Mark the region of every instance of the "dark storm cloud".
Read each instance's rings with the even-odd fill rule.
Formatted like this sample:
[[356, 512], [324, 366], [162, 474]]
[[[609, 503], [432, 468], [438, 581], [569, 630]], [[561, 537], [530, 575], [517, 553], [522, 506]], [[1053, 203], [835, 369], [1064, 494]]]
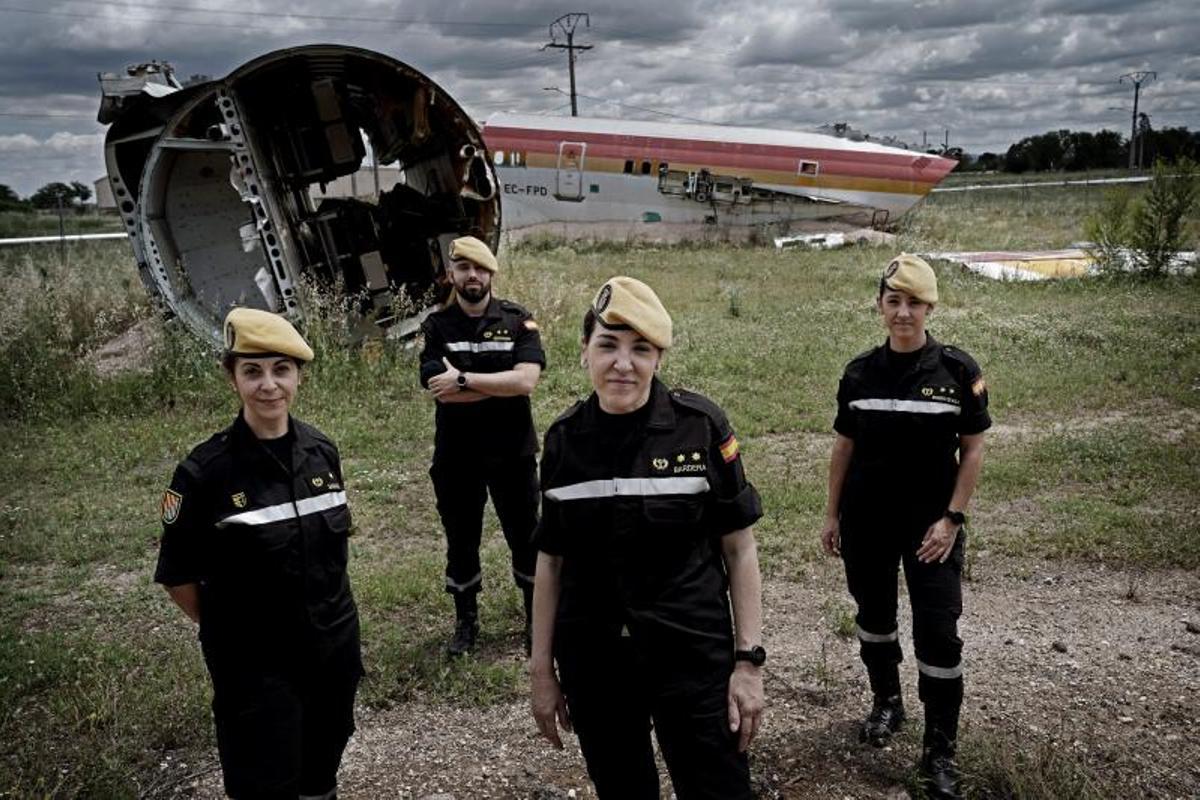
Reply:
[[[1158, 70], [1158, 79], [1143, 86], [1140, 105], [1156, 125], [1200, 125], [1200, 57], [1195, 54], [1200, 27], [1193, 0], [1162, 0], [1138, 3], [1097, 0], [938, 1], [814, 0], [660, 0], [616, 0], [591, 14], [591, 27], [579, 26], [576, 42], [595, 46], [579, 55], [577, 71], [581, 113], [596, 116], [654, 119], [678, 118], [796, 130], [836, 121], [920, 143], [922, 132], [940, 143], [949, 127], [952, 144], [999, 151], [1023, 137], [1058, 128], [1128, 130], [1132, 90], [1117, 77], [1136, 69]], [[195, 73], [221, 76], [256, 56], [281, 47], [318, 42], [344, 43], [379, 50], [426, 73], [480, 120], [497, 110], [566, 113], [567, 57], [561, 49], [541, 49], [550, 39], [549, 24], [567, 9], [550, 0], [516, 0], [502, 5], [481, 0], [417, 0], [400, 4], [382, 2], [241, 0], [145, 0], [51, 0], [42, 4], [11, 0], [37, 14], [0, 9], [0, 180], [27, 194], [49, 179], [91, 180], [103, 170], [94, 114], [99, 101], [95, 74], [151, 59], [168, 59], [183, 78]], [[19, 117], [16, 113], [55, 114], [51, 117]]]

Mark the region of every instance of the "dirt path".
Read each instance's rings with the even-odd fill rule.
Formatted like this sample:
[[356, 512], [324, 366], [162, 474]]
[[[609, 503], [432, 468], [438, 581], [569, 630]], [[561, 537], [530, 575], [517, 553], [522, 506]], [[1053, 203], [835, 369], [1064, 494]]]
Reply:
[[[962, 637], [966, 643], [967, 701], [963, 716], [964, 767], [984, 776], [993, 770], [992, 757], [1013, 748], [1025, 753], [1050, 752], [1065, 761], [1086, 765], [1107, 797], [1194, 797], [1200, 788], [1200, 634], [1189, 632], [1187, 622], [1200, 623], [1200, 577], [1184, 571], [1122, 572], [1100, 567], [1014, 560], [985, 554], [973, 565], [972, 580], [966, 584]], [[838, 563], [818, 563], [794, 582], [769, 581], [766, 588], [769, 714], [767, 727], [753, 750], [752, 770], [761, 797], [903, 798], [919, 747], [919, 711], [910, 641], [904, 637], [906, 700], [915, 722], [891, 748], [878, 752], [857, 744], [855, 722], [870, 700], [854, 640], [837, 636], [829, 601], [849, 607]], [[594, 796], [573, 739], [558, 753], [535, 737], [524, 701], [480, 710], [410, 704], [383, 711], [359, 710], [359, 728], [343, 763], [340, 794], [344, 798], [582, 798]], [[216, 768], [204, 768], [192, 779], [174, 785], [174, 792], [208, 799], [222, 796]]]

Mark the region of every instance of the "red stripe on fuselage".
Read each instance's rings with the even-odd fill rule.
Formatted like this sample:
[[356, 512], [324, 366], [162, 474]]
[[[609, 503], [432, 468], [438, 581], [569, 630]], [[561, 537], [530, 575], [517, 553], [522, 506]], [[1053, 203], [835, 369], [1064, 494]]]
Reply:
[[[711, 170], [768, 170], [797, 174], [800, 160], [819, 162], [821, 175], [828, 175], [908, 181], [933, 185], [941, 181], [954, 167], [953, 161], [923, 154], [903, 155], [828, 148], [815, 148], [659, 137], [485, 126], [483, 132], [488, 149], [557, 154], [559, 142], [587, 142], [587, 156], [618, 159], [651, 160], [656, 170], [658, 161], [707, 164]], [[922, 168], [917, 168], [914, 163], [922, 158], [928, 163]]]

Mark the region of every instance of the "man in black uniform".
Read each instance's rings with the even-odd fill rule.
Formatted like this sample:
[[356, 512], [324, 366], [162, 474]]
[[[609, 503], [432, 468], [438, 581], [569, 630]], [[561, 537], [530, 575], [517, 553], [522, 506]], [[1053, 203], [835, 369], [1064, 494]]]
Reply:
[[420, 359], [420, 380], [437, 401], [434, 457], [430, 472], [447, 541], [446, 591], [453, 595], [457, 622], [446, 652], [455, 657], [472, 649], [478, 634], [477, 596], [482, 587], [480, 548], [484, 505], [489, 492], [511, 553], [512, 575], [523, 594], [526, 617], [525, 642], [528, 651], [536, 552], [531, 541], [537, 522], [538, 491], [535, 456], [537, 445], [529, 398], [546, 363], [538, 328], [530, 313], [516, 303], [492, 297], [491, 284], [499, 265], [489, 248], [474, 236], [463, 236], [450, 243], [448, 275], [454, 290], [447, 307], [429, 316], [423, 325], [424, 346]]
[[898, 666], [902, 659], [897, 630], [897, 565], [903, 566], [913, 612], [913, 640], [926, 721], [922, 770], [931, 797], [959, 797], [955, 743], [964, 683], [957, 620], [962, 612], [961, 573], [965, 549], [964, 511], [976, 485], [982, 461], [985, 430], [991, 425], [986, 386], [979, 365], [963, 350], [939, 343], [925, 331], [925, 320], [938, 298], [935, 273], [921, 258], [902, 254], [889, 264], [879, 285], [878, 306], [889, 332], [888, 341], [848, 363], [838, 389], [837, 436], [830, 465], [829, 496], [822, 538], [826, 551], [843, 557], [849, 589], [858, 606], [857, 623], [861, 657], [868, 671], [875, 704], [862, 729], [862, 738], [882, 747], [904, 720]]
[[225, 368], [244, 404], [233, 424], [194, 449], [178, 467], [161, 503], [163, 534], [155, 578], [199, 628], [200, 642], [213, 685], [213, 710], [226, 791], [234, 798], [334, 798], [336, 774], [344, 748], [354, 728], [353, 701], [361, 673], [358, 617], [347, 574], [347, 538], [351, 525], [337, 447], [321, 432], [287, 414], [299, 382], [299, 365], [314, 357], [310, 348], [285, 318], [263, 311], [237, 308], [227, 316]]

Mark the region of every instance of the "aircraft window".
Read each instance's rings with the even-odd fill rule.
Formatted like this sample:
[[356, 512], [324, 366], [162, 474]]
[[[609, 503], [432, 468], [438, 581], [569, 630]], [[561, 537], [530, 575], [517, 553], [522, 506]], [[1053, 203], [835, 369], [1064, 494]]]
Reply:
[[493, 155], [493, 161], [496, 166], [501, 166], [504, 162], [505, 154], [503, 150], [497, 150]]
[[799, 165], [798, 174], [802, 175], [817, 176], [819, 169], [819, 163], [812, 161], [800, 161]]
[[632, 174], [634, 164], [633, 160], [626, 160], [624, 164], [624, 174]]
[[651, 170], [651, 163], [648, 161], [642, 161], [640, 171], [642, 175], [649, 175]]

